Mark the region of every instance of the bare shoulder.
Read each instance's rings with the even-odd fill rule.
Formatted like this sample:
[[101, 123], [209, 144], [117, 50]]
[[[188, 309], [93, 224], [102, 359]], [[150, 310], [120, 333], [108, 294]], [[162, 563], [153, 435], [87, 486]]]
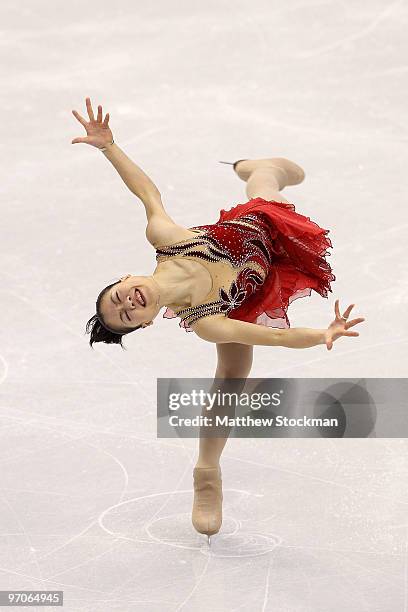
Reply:
[[231, 334], [232, 331], [230, 321], [224, 314], [216, 314], [209, 316], [200, 318], [194, 323], [190, 324], [191, 327], [196, 334], [201, 338], [209, 342], [222, 343], [231, 342], [232, 335]]
[[176, 223], [165, 213], [160, 213], [151, 215], [146, 228], [146, 238], [151, 245], [156, 248], [173, 244], [177, 242], [197, 236], [197, 233], [187, 228]]
[[209, 316], [197, 321], [193, 329], [201, 338], [210, 342], [221, 343], [228, 343], [232, 342], [247, 345], [284, 346], [282, 342], [288, 333], [287, 330], [278, 329], [226, 317], [226, 315], [219, 315]]

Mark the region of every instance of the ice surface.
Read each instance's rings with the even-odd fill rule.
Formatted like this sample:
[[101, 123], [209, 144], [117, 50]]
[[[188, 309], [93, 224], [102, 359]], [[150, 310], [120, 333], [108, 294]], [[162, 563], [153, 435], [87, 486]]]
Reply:
[[333, 248], [330, 262], [337, 278], [328, 301], [315, 294], [293, 303], [288, 312], [292, 327], [325, 327], [331, 320], [336, 297], [342, 307], [355, 302], [354, 315], [367, 317], [358, 337], [339, 340], [330, 353], [322, 346], [304, 350], [256, 346], [253, 377], [406, 377], [408, 281], [407, 260], [407, 5], [403, 2], [238, 1], [122, 2], [1, 2], [2, 87], [0, 400], [1, 406], [0, 589], [64, 590], [66, 612], [156, 611], [393, 612], [407, 610], [407, 440], [333, 440], [230, 440], [222, 457], [225, 519], [220, 535], [212, 537], [211, 546], [191, 527], [192, 469], [196, 459], [197, 440], [156, 440], [156, 377], [212, 376], [216, 365], [216, 347], [179, 328], [178, 321], [157, 317], [153, 326], [125, 338], [127, 348], [96, 345], [92, 352], [83, 331], [101, 289], [124, 274], [151, 274], [155, 268], [154, 249], [145, 241], [145, 215], [141, 203], [126, 187], [103, 153], [83, 144], [70, 145], [73, 137], [85, 135], [70, 110], [86, 115], [85, 96], [110, 113], [115, 142], [156, 182], [170, 216], [187, 227], [217, 221], [219, 210], [247, 201], [243, 184], [221, 160], [285, 156], [305, 167], [306, 182], [283, 192], [298, 210], [329, 230]]

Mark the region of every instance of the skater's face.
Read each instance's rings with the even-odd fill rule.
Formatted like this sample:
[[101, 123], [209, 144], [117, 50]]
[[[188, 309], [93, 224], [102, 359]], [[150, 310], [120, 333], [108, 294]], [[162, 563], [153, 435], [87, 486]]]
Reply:
[[129, 331], [133, 328], [140, 326], [145, 327], [152, 324], [160, 309], [157, 303], [159, 298], [158, 289], [154, 282], [149, 277], [141, 276], [133, 276], [129, 274], [120, 279], [120, 281], [105, 291], [100, 302], [100, 312], [103, 319], [103, 323], [113, 331], [124, 333]]

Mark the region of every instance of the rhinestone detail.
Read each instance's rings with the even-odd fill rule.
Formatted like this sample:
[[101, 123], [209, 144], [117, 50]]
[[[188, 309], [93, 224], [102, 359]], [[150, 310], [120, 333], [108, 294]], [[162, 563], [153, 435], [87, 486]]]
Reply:
[[226, 317], [232, 311], [240, 307], [249, 296], [253, 293], [263, 284], [271, 264], [271, 243], [270, 236], [260, 217], [254, 214], [248, 214], [235, 220], [225, 221], [213, 225], [197, 226], [188, 229], [193, 230], [200, 230], [200, 234], [170, 245], [156, 247], [156, 260], [161, 261], [174, 257], [188, 257], [197, 258], [210, 263], [225, 262], [237, 271], [236, 279], [229, 283], [228, 287], [219, 287], [217, 298], [208, 302], [175, 310], [176, 316], [180, 317], [181, 321], [180, 325], [188, 331], [194, 331], [189, 327], [201, 318], [217, 314], [222, 314]]

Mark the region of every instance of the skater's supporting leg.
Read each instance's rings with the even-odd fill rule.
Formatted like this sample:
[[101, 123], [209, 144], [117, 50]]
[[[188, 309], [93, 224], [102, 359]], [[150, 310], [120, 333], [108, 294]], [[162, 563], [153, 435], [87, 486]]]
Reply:
[[[215, 376], [216, 379], [244, 379], [233, 383], [234, 392], [240, 393], [251, 370], [253, 359], [253, 346], [234, 343], [217, 344], [218, 361]], [[196, 467], [214, 467], [219, 465], [219, 461], [227, 440], [228, 436], [223, 437], [200, 437], [199, 448], [199, 455]], [[219, 386], [215, 380], [210, 392], [215, 392]], [[203, 412], [205, 415], [205, 408]]]

